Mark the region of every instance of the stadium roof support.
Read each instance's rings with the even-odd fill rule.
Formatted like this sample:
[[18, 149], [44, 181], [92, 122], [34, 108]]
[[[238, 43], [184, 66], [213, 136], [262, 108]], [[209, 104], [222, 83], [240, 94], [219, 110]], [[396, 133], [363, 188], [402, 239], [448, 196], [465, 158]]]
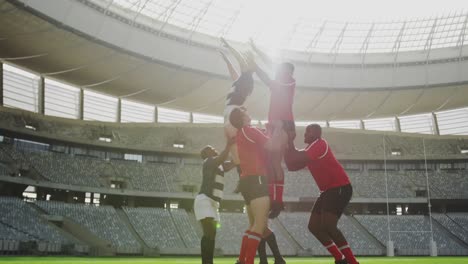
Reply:
[[440, 133], [437, 119], [437, 115], [433, 112], [431, 114], [432, 119], [432, 123], [433, 129], [435, 135], [440, 135]]
[[117, 105], [117, 109], [116, 122], [121, 123], [122, 121], [122, 98], [118, 98]]
[[44, 115], [45, 113], [45, 80], [43, 76], [39, 76], [41, 77], [38, 80], [38, 113]]
[[4, 96], [3, 91], [3, 64], [0, 60], [0, 106], [3, 106], [3, 100]]
[[80, 120], [84, 120], [84, 89], [81, 88], [79, 94], [79, 110], [78, 119]]

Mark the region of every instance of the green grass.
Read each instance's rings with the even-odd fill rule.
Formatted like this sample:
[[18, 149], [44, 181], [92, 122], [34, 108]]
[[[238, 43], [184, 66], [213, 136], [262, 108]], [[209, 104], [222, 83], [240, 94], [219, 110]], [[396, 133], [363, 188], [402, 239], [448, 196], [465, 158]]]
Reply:
[[[119, 258], [99, 258], [77, 257], [10, 257], [0, 256], [0, 264], [12, 263], [17, 264], [70, 264], [90, 264], [94, 263], [103, 264], [112, 264], [116, 263], [123, 264], [130, 264], [134, 263], [139, 264], [198, 264], [201, 262], [199, 258], [192, 257], [182, 258], [173, 257], [167, 258], [129, 258], [125, 257]], [[377, 258], [363, 257], [359, 259], [362, 264], [388, 264], [392, 263], [401, 264], [427, 264], [468, 264], [468, 257], [437, 257], [433, 258], [427, 257], [399, 257], [391, 258], [381, 257]], [[333, 263], [333, 258], [317, 258], [313, 257], [305, 258], [294, 258], [287, 258], [286, 260], [288, 264], [329, 264]], [[215, 259], [215, 264], [234, 264], [235, 258], [219, 258]], [[269, 263], [273, 263], [272, 259]]]

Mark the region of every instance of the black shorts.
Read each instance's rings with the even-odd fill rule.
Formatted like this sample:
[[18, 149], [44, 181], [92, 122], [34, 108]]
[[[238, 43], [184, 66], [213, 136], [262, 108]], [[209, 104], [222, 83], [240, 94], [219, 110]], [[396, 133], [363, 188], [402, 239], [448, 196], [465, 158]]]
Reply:
[[239, 189], [244, 199], [246, 205], [250, 205], [250, 202], [255, 199], [262, 197], [269, 197], [269, 189], [267, 179], [265, 176], [246, 176], [240, 178], [239, 185]]
[[330, 189], [320, 194], [319, 198], [316, 201], [312, 210], [312, 214], [321, 214], [324, 212], [333, 213], [340, 217], [351, 199], [353, 191], [352, 186], [350, 184]]

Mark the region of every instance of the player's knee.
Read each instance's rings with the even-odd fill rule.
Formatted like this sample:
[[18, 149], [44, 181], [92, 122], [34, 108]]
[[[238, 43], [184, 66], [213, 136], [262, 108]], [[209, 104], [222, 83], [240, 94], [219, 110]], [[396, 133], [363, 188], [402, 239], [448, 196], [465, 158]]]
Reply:
[[314, 235], [316, 235], [321, 232], [321, 227], [320, 223], [316, 222], [310, 222], [308, 226], [309, 231]]
[[335, 234], [340, 232], [336, 224], [326, 223], [323, 226], [323, 227], [327, 232], [328, 233]]
[[215, 240], [216, 236], [216, 230], [214, 229], [215, 230], [210, 230], [204, 233], [204, 236], [208, 238], [210, 240]]

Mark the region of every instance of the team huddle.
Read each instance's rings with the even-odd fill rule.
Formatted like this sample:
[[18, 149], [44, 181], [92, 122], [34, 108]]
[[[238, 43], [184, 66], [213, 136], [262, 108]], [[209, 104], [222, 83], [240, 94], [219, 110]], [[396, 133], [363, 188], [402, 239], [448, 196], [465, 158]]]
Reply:
[[[276, 218], [284, 208], [283, 201], [284, 175], [282, 164], [283, 159], [289, 172], [308, 168], [321, 192], [313, 207], [307, 229], [316, 237], [335, 259], [335, 263], [346, 264], [358, 264], [345, 238], [337, 226], [338, 221], [352, 196], [352, 188], [348, 176], [334, 155], [328, 144], [321, 136], [321, 127], [314, 123], [307, 127], [304, 136], [305, 149], [297, 150], [293, 142], [296, 136], [293, 112], [293, 105], [296, 83], [293, 77], [294, 65], [290, 63], [282, 63], [276, 66], [276, 76], [272, 80], [264, 70], [256, 63], [252, 52], [242, 53], [233, 48], [228, 42], [222, 39], [224, 45], [236, 59], [240, 67], [240, 74], [235, 68], [225, 53], [220, 52], [227, 65], [230, 75], [234, 82], [227, 96], [224, 114], [226, 147], [220, 154], [212, 146], [206, 146], [201, 152], [203, 163], [203, 178], [200, 192], [195, 198], [194, 209], [197, 220], [201, 223], [203, 230], [201, 245], [202, 264], [212, 264], [215, 246], [216, 226], [220, 220], [218, 211], [224, 188], [224, 173], [236, 167], [239, 174], [238, 190], [244, 199], [248, 216], [249, 225], [243, 235], [237, 264], [253, 264], [257, 251], [261, 264], [267, 264], [266, 243], [271, 248], [275, 264], [286, 263], [281, 254], [274, 233], [268, 226], [268, 219]], [[270, 103], [266, 130], [251, 126], [251, 119], [244, 104], [254, 88], [253, 73], [270, 89]], [[250, 41], [250, 46], [255, 53], [267, 65], [274, 66], [270, 59]]]

